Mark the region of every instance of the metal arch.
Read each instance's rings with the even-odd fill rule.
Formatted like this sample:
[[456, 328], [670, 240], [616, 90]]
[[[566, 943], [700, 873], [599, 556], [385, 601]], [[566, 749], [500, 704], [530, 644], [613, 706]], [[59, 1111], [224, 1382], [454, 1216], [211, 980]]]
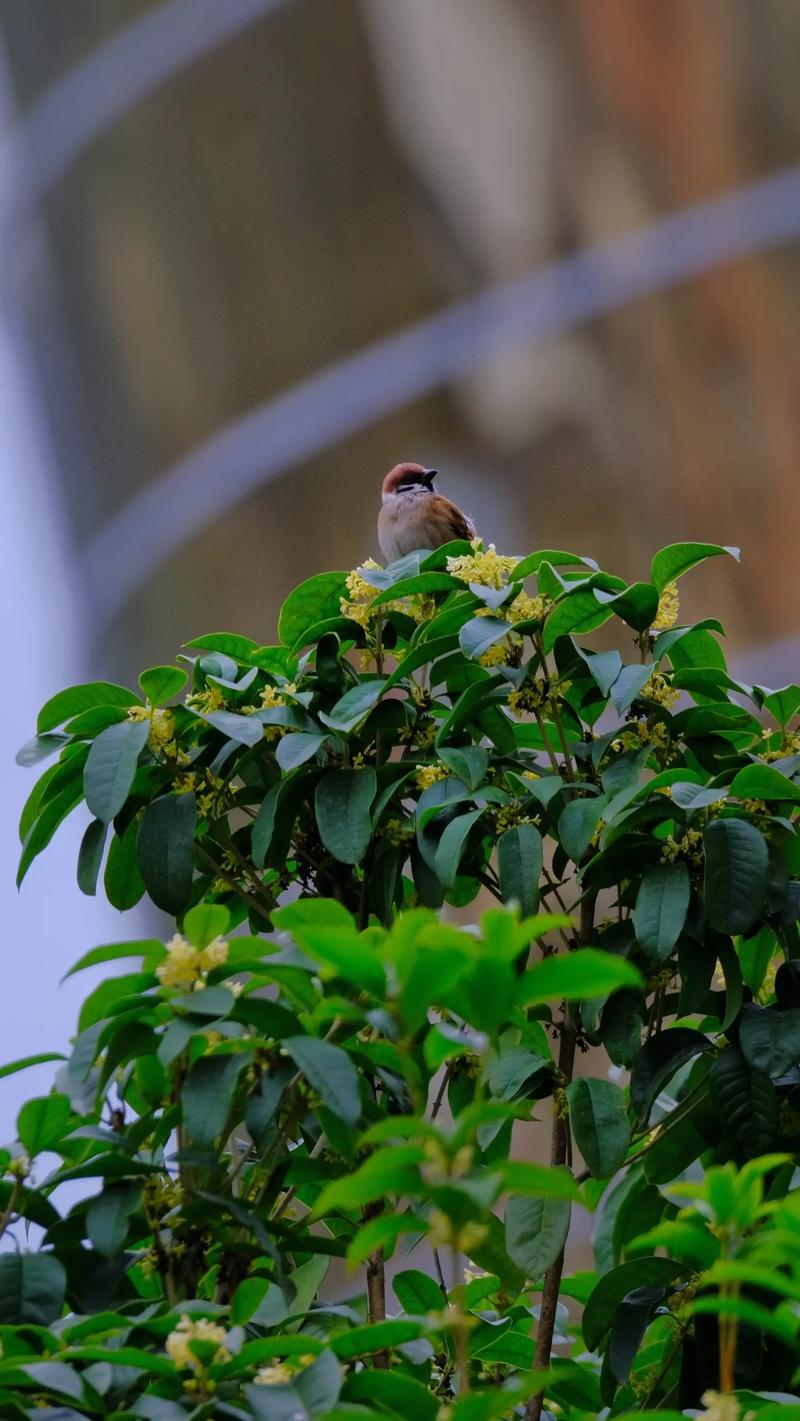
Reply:
[[290, 0], [168, 0], [115, 33], [55, 83], [32, 106], [29, 112], [17, 122], [6, 141], [20, 150], [25, 161], [19, 191], [8, 204], [18, 217], [41, 197], [95, 139], [176, 74], [256, 22], [282, 9]]
[[639, 298], [659, 292], [756, 252], [766, 250], [800, 235], [800, 169], [798, 165], [736, 190], [681, 210], [626, 237], [552, 263], [500, 287], [462, 301], [338, 361], [229, 424], [157, 478], [107, 522], [87, 547], [82, 563], [91, 604], [96, 610], [95, 634], [101, 634], [134, 593], [175, 550], [256, 489], [383, 416], [476, 367], [496, 353], [569, 329]]

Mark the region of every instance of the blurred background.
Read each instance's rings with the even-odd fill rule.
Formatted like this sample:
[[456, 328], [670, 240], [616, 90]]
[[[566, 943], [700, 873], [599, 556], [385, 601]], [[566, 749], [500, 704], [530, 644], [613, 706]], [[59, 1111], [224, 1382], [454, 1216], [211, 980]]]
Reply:
[[[681, 613], [720, 616], [738, 674], [773, 686], [799, 677], [800, 590], [796, 552], [800, 513], [800, 118], [797, 100], [800, 6], [769, 0], [374, 0], [0, 0], [0, 419], [6, 678], [0, 808], [4, 926], [3, 1060], [66, 1041], [85, 979], [55, 995], [51, 983], [86, 947], [140, 933], [141, 919], [79, 896], [73, 870], [82, 824], [68, 822], [15, 898], [16, 818], [34, 775], [11, 765], [13, 749], [33, 732], [37, 707], [63, 684], [89, 678], [133, 680], [140, 667], [169, 660], [186, 638], [225, 629], [272, 641], [278, 607], [292, 585], [322, 568], [350, 568], [374, 552], [380, 475], [400, 458], [438, 466], [442, 485], [504, 552], [566, 546], [627, 577], [645, 576], [653, 549], [683, 537], [742, 545], [742, 567], [719, 559], [687, 581]], [[31, 1081], [0, 1081], [9, 1109]]]

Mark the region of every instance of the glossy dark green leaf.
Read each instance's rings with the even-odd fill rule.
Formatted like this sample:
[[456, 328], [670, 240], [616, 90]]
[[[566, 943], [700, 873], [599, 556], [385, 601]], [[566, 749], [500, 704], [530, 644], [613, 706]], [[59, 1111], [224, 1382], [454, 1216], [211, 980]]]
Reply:
[[330, 1348], [326, 1348], [312, 1364], [295, 1373], [290, 1384], [245, 1385], [244, 1389], [253, 1417], [258, 1421], [313, 1421], [314, 1417], [332, 1414], [341, 1390], [343, 1375], [341, 1365]]
[[596, 796], [571, 800], [561, 812], [558, 822], [558, 837], [568, 857], [576, 863], [580, 863], [587, 851], [597, 828], [601, 821], [608, 799], [607, 795]]
[[565, 955], [548, 957], [530, 967], [520, 982], [519, 999], [522, 1004], [531, 1005], [562, 1000], [585, 1000], [606, 995], [620, 987], [642, 987], [642, 979], [636, 968], [624, 959], [598, 949], [587, 948], [577, 950]]
[[459, 631], [459, 642], [461, 649], [468, 658], [476, 660], [493, 645], [507, 635], [512, 629], [510, 624], [498, 618], [488, 616], [486, 617], [476, 617], [464, 624]]
[[439, 756], [443, 763], [471, 790], [478, 788], [485, 779], [489, 761], [488, 751], [478, 746], [471, 746], [455, 748], [442, 746]]
[[185, 908], [190, 898], [193, 873], [193, 851], [196, 810], [194, 793], [166, 795], [152, 801], [146, 807], [138, 833], [137, 848], [139, 868], [148, 892], [154, 903], [174, 917]]
[[644, 664], [623, 666], [611, 690], [611, 698], [613, 706], [620, 716], [624, 716], [627, 711], [644, 687], [652, 674], [652, 665]]
[[710, 1083], [716, 1110], [725, 1135], [734, 1141], [741, 1155], [747, 1159], [766, 1153], [775, 1148], [778, 1134], [778, 1104], [775, 1090], [767, 1074], [747, 1062], [741, 1052], [735, 1046], [728, 1046], [714, 1062], [710, 1074]]
[[125, 721], [106, 727], [92, 744], [84, 769], [84, 793], [89, 810], [99, 820], [107, 822], [114, 818], [125, 804], [135, 776], [139, 757], [147, 742], [150, 729], [150, 721]]
[[140, 703], [139, 698], [126, 688], [105, 682], [92, 682], [70, 687], [58, 693], [44, 704], [37, 719], [37, 730], [40, 735], [52, 730], [74, 716], [86, 710], [99, 706], [113, 706], [126, 707]]
[[321, 839], [327, 850], [340, 862], [351, 864], [359, 863], [365, 854], [371, 838], [371, 824], [370, 809], [376, 793], [377, 781], [375, 771], [371, 767], [363, 769], [346, 769], [327, 771], [319, 782], [315, 794], [315, 813]]
[[319, 712], [319, 720], [340, 734], [348, 734], [363, 721], [381, 698], [386, 682], [382, 677], [376, 679], [362, 682], [350, 688], [334, 705], [328, 713]]
[[651, 571], [651, 580], [660, 592], [670, 583], [675, 581], [690, 569], [709, 558], [726, 554], [731, 556], [738, 561], [740, 556], [739, 548], [696, 542], [686, 542], [671, 545], [657, 552], [652, 560]]
[[458, 875], [460, 863], [467, 846], [470, 834], [477, 821], [483, 816], [484, 810], [480, 808], [457, 816], [447, 825], [442, 834], [434, 857], [434, 867], [437, 877], [445, 890], [452, 888]]
[[244, 716], [225, 710], [196, 713], [198, 718], [210, 725], [226, 738], [242, 745], [253, 747], [261, 742], [264, 732], [262, 722], [255, 716]]
[[543, 863], [543, 846], [540, 832], [534, 824], [525, 823], [513, 826], [501, 834], [497, 842], [498, 873], [504, 902], [517, 901], [524, 917], [537, 913], [539, 900], [539, 887]]
[[16, 752], [15, 763], [21, 767], [28, 768], [62, 749], [67, 743], [66, 736], [58, 734], [46, 734], [32, 737]]
[[663, 1284], [636, 1287], [629, 1292], [618, 1305], [614, 1315], [609, 1342], [608, 1353], [611, 1369], [616, 1380], [621, 1383], [627, 1380], [648, 1326], [656, 1311], [667, 1295], [667, 1286]]
[[645, 1015], [645, 1000], [640, 992], [628, 989], [613, 993], [603, 1008], [601, 1022], [601, 1038], [612, 1064], [630, 1069], [641, 1047]]
[[597, 1351], [611, 1328], [617, 1308], [624, 1298], [633, 1290], [640, 1287], [661, 1286], [669, 1287], [683, 1272], [681, 1265], [664, 1258], [642, 1258], [616, 1266], [601, 1277], [592, 1292], [584, 1308], [582, 1323], [583, 1338], [589, 1351]]
[[355, 1125], [360, 1117], [362, 1108], [358, 1075], [347, 1052], [335, 1045], [312, 1036], [296, 1036], [284, 1039], [283, 1046], [325, 1105], [348, 1125]]
[[749, 1064], [773, 1079], [786, 1075], [794, 1066], [800, 1065], [800, 1009], [781, 1011], [749, 1003], [743, 1010], [739, 1027], [739, 1041], [743, 1055]]
[[656, 616], [659, 598], [658, 589], [651, 583], [635, 583], [618, 592], [608, 592], [598, 586], [594, 590], [594, 598], [638, 632], [642, 632], [649, 628]]
[[678, 861], [674, 863], [657, 864], [647, 870], [643, 878], [637, 895], [633, 921], [638, 943], [652, 960], [659, 963], [668, 960], [683, 929], [689, 907], [691, 888], [688, 870], [685, 863]]
[[609, 620], [612, 614], [611, 608], [600, 605], [592, 590], [588, 589], [580, 589], [559, 600], [549, 613], [545, 621], [542, 637], [545, 652], [551, 652], [560, 636], [581, 634], [595, 629]]
[[90, 1201], [86, 1216], [86, 1228], [88, 1236], [96, 1250], [111, 1259], [123, 1248], [127, 1237], [131, 1215], [138, 1209], [142, 1192], [142, 1181], [125, 1181], [121, 1180], [107, 1184], [103, 1192]]
[[630, 1134], [624, 1092], [610, 1081], [588, 1077], [579, 1077], [567, 1087], [571, 1126], [576, 1144], [593, 1176], [597, 1178], [608, 1178], [620, 1168], [625, 1160], [630, 1143]]
[[762, 986], [769, 965], [773, 957], [781, 951], [772, 928], [765, 926], [752, 936], [743, 938], [739, 941], [737, 949], [744, 982], [755, 994]]
[[223, 632], [214, 634], [207, 634], [183, 643], [186, 647], [221, 653], [228, 656], [245, 665], [250, 664], [251, 659], [257, 651], [279, 650], [271, 648], [259, 648], [257, 643], [246, 637], [234, 633]]
[[712, 1043], [701, 1033], [686, 1027], [671, 1027], [652, 1037], [642, 1048], [634, 1064], [630, 1084], [630, 1094], [631, 1104], [641, 1124], [647, 1124], [654, 1101], [681, 1065], [699, 1053], [712, 1050]]
[[17, 886], [21, 885], [32, 862], [50, 842], [58, 827], [83, 798], [82, 787], [73, 783], [69, 785], [51, 801], [46, 804], [30, 828], [24, 840], [16, 878]]
[[754, 688], [754, 692], [760, 692], [763, 698], [762, 703], [765, 709], [783, 726], [787, 725], [800, 708], [800, 686], [793, 684], [774, 691], [768, 691], [764, 688]]
[[758, 764], [752, 763], [740, 770], [734, 778], [730, 786], [729, 793], [743, 799], [758, 799], [769, 801], [800, 802], [800, 786], [769, 764]]
[[102, 861], [108, 826], [100, 820], [92, 820], [86, 829], [80, 845], [77, 869], [77, 880], [80, 891], [88, 896], [95, 896], [97, 879]]
[[160, 706], [178, 694], [185, 686], [188, 678], [186, 670], [173, 666], [158, 666], [140, 673], [139, 684], [144, 695], [152, 706]]
[[241, 1076], [251, 1060], [249, 1055], [244, 1053], [202, 1056], [192, 1064], [181, 1094], [184, 1128], [191, 1142], [198, 1147], [211, 1146], [228, 1124], [234, 1096]]
[[[373, 1368], [364, 1368], [359, 1371], [352, 1371], [348, 1377], [343, 1388], [342, 1401], [360, 1404], [367, 1407], [367, 1417], [379, 1415], [416, 1421], [435, 1421], [440, 1412], [440, 1399], [419, 1381], [396, 1368], [381, 1370]], [[341, 1421], [351, 1421], [345, 1410]], [[357, 1412], [352, 1421], [356, 1421]]]
[[568, 1200], [557, 1198], [532, 1198], [524, 1196], [512, 1196], [508, 1201], [505, 1214], [506, 1246], [509, 1257], [531, 1280], [540, 1278], [555, 1261], [564, 1246], [569, 1228], [570, 1204]]
[[0, 1324], [47, 1326], [60, 1316], [64, 1301], [67, 1280], [63, 1265], [51, 1252], [6, 1252], [0, 1256]]
[[42, 1151], [59, 1146], [72, 1110], [69, 1101], [65, 1095], [53, 1093], [47, 1096], [32, 1099], [22, 1106], [17, 1119], [17, 1135], [30, 1157], [34, 1157]]
[[442, 1293], [437, 1283], [427, 1274], [417, 1269], [409, 1269], [398, 1272], [393, 1278], [391, 1286], [404, 1311], [413, 1316], [423, 1316], [441, 1311], [443, 1303]]
[[[307, 732], [291, 732], [282, 737], [276, 748], [276, 760], [281, 769], [287, 774], [312, 759], [329, 738], [327, 735]], [[274, 785], [273, 790], [277, 793], [279, 787]]]
[[325, 572], [306, 580], [291, 592], [282, 607], [279, 618], [279, 636], [285, 646], [293, 646], [313, 623], [339, 616], [341, 599], [347, 596], [346, 582], [347, 574], [343, 572]]
[[764, 837], [753, 824], [738, 818], [719, 818], [712, 821], [705, 829], [705, 881], [704, 894], [709, 923], [719, 931], [733, 935], [744, 933], [753, 926], [763, 909], [767, 883], [768, 851]]
[[140, 821], [134, 817], [121, 836], [115, 834], [112, 838], [108, 853], [104, 875], [104, 888], [109, 902], [120, 911], [127, 911], [139, 902], [145, 891], [145, 884], [139, 869], [137, 844]]

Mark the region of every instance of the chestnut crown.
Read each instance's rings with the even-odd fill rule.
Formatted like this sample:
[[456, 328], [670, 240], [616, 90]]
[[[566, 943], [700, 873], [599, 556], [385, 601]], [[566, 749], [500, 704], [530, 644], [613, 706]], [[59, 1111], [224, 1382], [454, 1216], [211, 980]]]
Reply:
[[431, 491], [433, 486], [433, 481], [437, 474], [437, 470], [428, 468], [416, 463], [406, 463], [397, 464], [386, 476], [383, 482], [382, 491], [383, 495], [396, 494], [412, 488], [421, 486]]

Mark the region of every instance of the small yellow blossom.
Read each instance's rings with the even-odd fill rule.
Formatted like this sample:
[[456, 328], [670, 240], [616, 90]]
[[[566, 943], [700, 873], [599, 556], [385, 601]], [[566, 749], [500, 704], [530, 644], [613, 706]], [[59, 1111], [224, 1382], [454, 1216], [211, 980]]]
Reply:
[[396, 847], [400, 846], [409, 839], [413, 837], [413, 830], [411, 826], [403, 823], [398, 817], [387, 820], [383, 827], [383, 834], [388, 843]]
[[753, 814], [765, 814], [769, 812], [766, 802], [760, 799], [754, 798], [744, 798], [741, 803], [743, 811]]
[[706, 1421], [737, 1421], [740, 1414], [740, 1403], [734, 1395], [719, 1393], [708, 1389], [702, 1396], [702, 1401], [706, 1409], [698, 1414], [698, 1421], [702, 1418], [706, 1418]]
[[669, 730], [662, 722], [655, 722], [651, 724], [646, 721], [636, 723], [636, 736], [640, 745], [650, 744], [659, 749], [666, 749], [669, 743]]
[[164, 751], [175, 754], [176, 750], [174, 742], [174, 716], [169, 708], [153, 707], [149, 703], [145, 706], [130, 706], [127, 711], [127, 720], [134, 722], [150, 721], [150, 730], [148, 736], [148, 748], [155, 754]]
[[[374, 587], [363, 577], [361, 569], [355, 569], [349, 573], [346, 579], [347, 597], [340, 598], [340, 608], [342, 615], [350, 618], [366, 629], [372, 614], [371, 607], [380, 590]], [[367, 559], [362, 566], [367, 570], [377, 569], [381, 566], [372, 559]]]
[[256, 1385], [285, 1385], [290, 1383], [294, 1374], [293, 1369], [285, 1362], [274, 1365], [261, 1367], [255, 1374], [254, 1381]]
[[503, 611], [504, 618], [513, 623], [525, 620], [542, 620], [552, 605], [552, 599], [542, 595], [533, 597], [522, 591]]
[[534, 781], [538, 780], [542, 777], [538, 772], [531, 770], [526, 770], [522, 772], [521, 778]]
[[502, 638], [500, 641], [496, 642], [480, 655], [478, 659], [480, 665], [489, 668], [495, 665], [504, 664], [508, 658], [508, 647], [506, 638]]
[[365, 758], [363, 752], [357, 752], [352, 759], [352, 768], [364, 768], [365, 764]]
[[671, 707], [678, 701], [680, 693], [670, 684], [662, 673], [654, 671], [640, 692], [641, 697], [665, 707]]
[[439, 763], [433, 765], [421, 766], [416, 773], [416, 782], [420, 789], [425, 790], [431, 787], [432, 785], [448, 776], [449, 772], [445, 766]]
[[226, 962], [228, 957], [228, 943], [224, 938], [218, 936], [200, 951], [200, 964], [202, 971], [206, 972]]
[[270, 709], [280, 707], [285, 705], [285, 701], [281, 693], [274, 686], [266, 685], [261, 692], [261, 704], [263, 708]]
[[167, 958], [156, 967], [156, 975], [164, 987], [199, 989], [204, 986], [206, 973], [227, 960], [229, 944], [220, 936], [202, 950], [198, 950], [180, 934], [175, 934], [166, 945]]
[[192, 693], [186, 697], [186, 705], [204, 714], [210, 713], [224, 708], [226, 704], [225, 698], [220, 688], [215, 686], [211, 686], [202, 691]]
[[172, 788], [176, 794], [183, 794], [193, 792], [197, 786], [198, 782], [198, 775], [194, 771], [180, 774], [172, 781]]
[[31, 1160], [27, 1154], [23, 1153], [11, 1159], [6, 1167], [6, 1173], [10, 1175], [15, 1179], [19, 1181], [23, 1181], [27, 1178], [31, 1171]]
[[661, 860], [666, 863], [674, 862], [680, 859], [684, 859], [691, 863], [698, 864], [703, 862], [703, 836], [701, 830], [687, 829], [681, 838], [668, 837], [662, 849]]
[[660, 594], [656, 616], [651, 626], [651, 631], [658, 632], [670, 629], [676, 624], [679, 613], [679, 596], [676, 583], [674, 581], [667, 584]]
[[193, 1341], [218, 1343], [213, 1362], [230, 1361], [230, 1354], [224, 1343], [226, 1333], [224, 1328], [208, 1319], [202, 1318], [194, 1320], [184, 1313], [177, 1327], [166, 1338], [166, 1351], [179, 1369], [199, 1370], [202, 1364], [191, 1350], [189, 1344]]
[[474, 583], [498, 590], [505, 586], [519, 559], [497, 554], [494, 543], [484, 549], [481, 539], [474, 539], [471, 544], [473, 554], [447, 558], [447, 571], [453, 576], [466, 583]]
[[571, 683], [556, 676], [544, 676], [528, 679], [519, 690], [512, 691], [509, 696], [509, 709], [515, 714], [532, 713], [547, 706], [567, 692]]

